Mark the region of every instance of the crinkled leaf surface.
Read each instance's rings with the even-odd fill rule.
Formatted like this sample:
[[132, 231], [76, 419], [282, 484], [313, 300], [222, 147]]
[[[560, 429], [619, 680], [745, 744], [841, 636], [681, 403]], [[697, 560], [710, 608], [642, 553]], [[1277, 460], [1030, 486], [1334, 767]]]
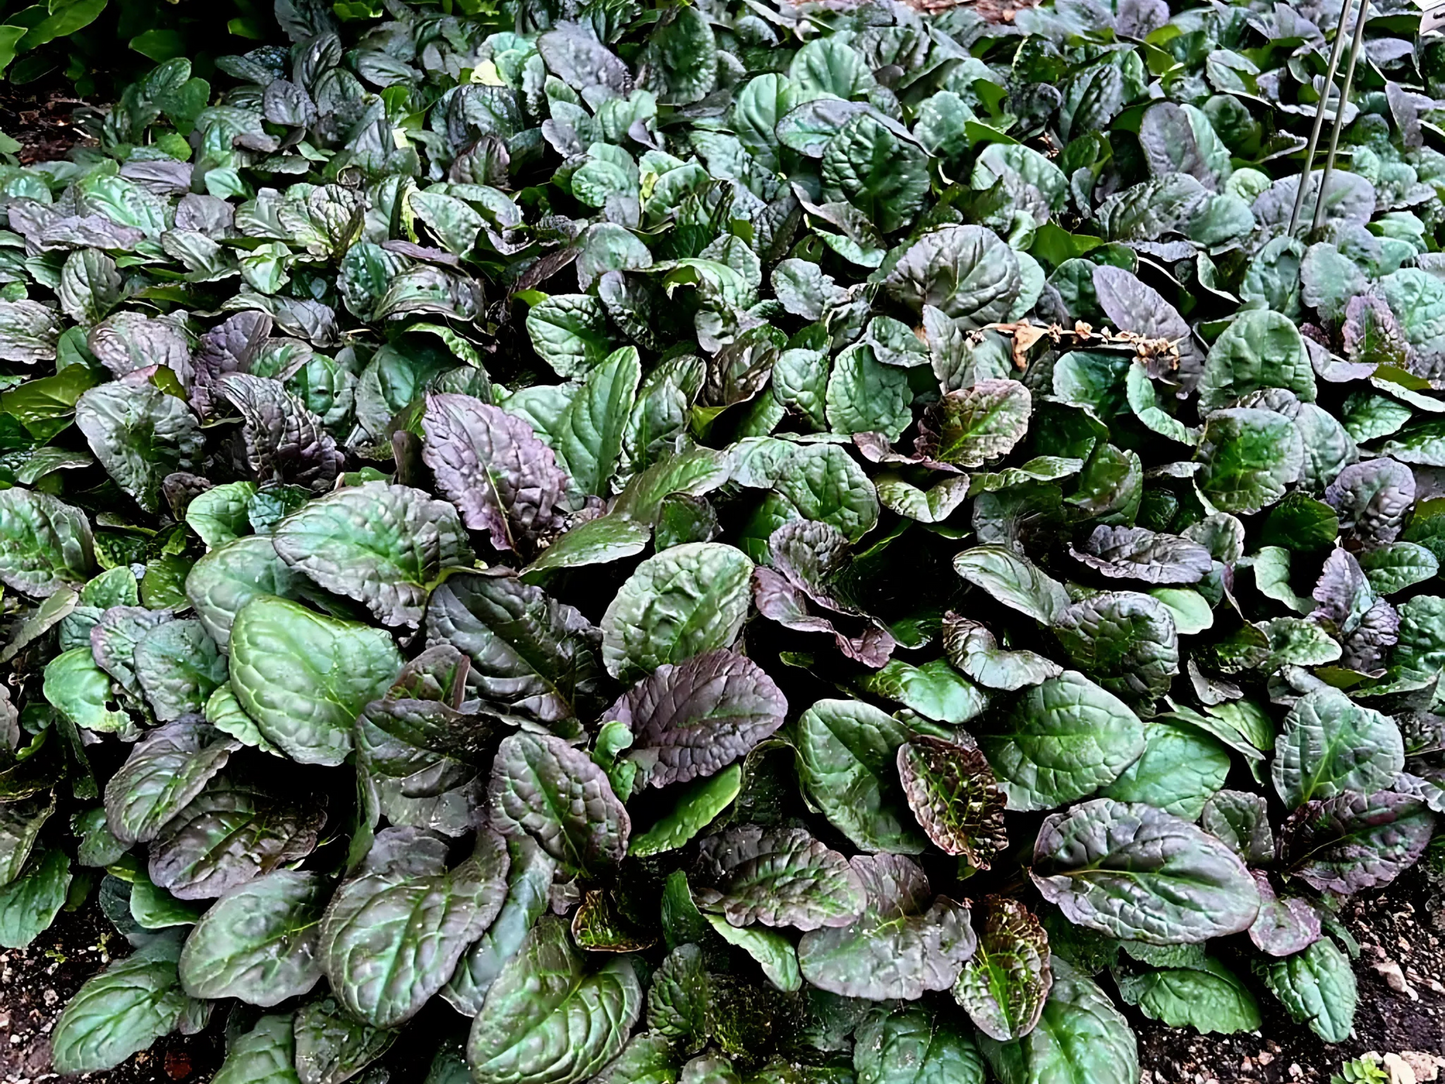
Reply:
[[422, 424], [425, 436], [421, 455], [436, 477], [439, 491], [458, 508], [467, 527], [488, 533], [498, 550], [516, 550], [561, 527], [560, 508], [568, 478], [556, 464], [554, 452], [538, 438], [524, 420], [469, 396], [452, 393], [429, 396]]
[[1328, 798], [1347, 790], [1369, 793], [1387, 787], [1404, 765], [1404, 745], [1398, 728], [1390, 717], [1352, 702], [1345, 694], [1332, 689], [1319, 689], [1300, 698], [1286, 715], [1276, 745], [1271, 775], [1277, 794], [1292, 809], [1315, 798]]
[[53, 1065], [59, 1073], [76, 1074], [109, 1069], [173, 1030], [187, 1006], [187, 998], [180, 987], [176, 970], [179, 941], [161, 936], [131, 955], [116, 961], [86, 983], [70, 1001], [56, 1023], [51, 1042]]
[[1023, 1039], [1004, 1043], [983, 1035], [978, 1043], [995, 1075], [1005, 1084], [1032, 1084], [1044, 1081], [1088, 1081], [1092, 1084], [1129, 1084], [1139, 1078], [1137, 1043], [1123, 1015], [1090, 977], [1056, 955], [1049, 960], [1054, 980], [1037, 1026]]
[[453, 868], [447, 869], [447, 843], [439, 836], [416, 828], [394, 827], [378, 833], [364, 863], [337, 890], [320, 921], [317, 938], [318, 958], [338, 1001], [356, 1017], [377, 1028], [395, 1028], [422, 1010], [431, 996], [445, 986], [462, 954], [500, 912], [509, 857], [503, 839], [494, 832], [480, 832], [473, 855]]
[[631, 824], [628, 813], [614, 793], [606, 774], [584, 753], [555, 736], [523, 732], [506, 737], [497, 752], [488, 793], [494, 824], [507, 835], [527, 834], [569, 871], [579, 873], [599, 873], [618, 863], [626, 853]]
[[1028, 810], [1048, 809], [1086, 796], [1111, 783], [1143, 753], [1146, 743], [1143, 723], [1124, 702], [1075, 671], [1067, 671], [1030, 688], [1007, 715], [987, 718], [977, 734], [979, 745], [988, 759], [1011, 809]]
[[810, 707], [798, 720], [796, 734], [800, 779], [810, 799], [839, 831], [865, 851], [916, 855], [923, 849], [924, 841], [906, 810], [904, 790], [898, 781], [896, 764], [897, 750], [911, 735], [897, 720], [868, 704], [850, 700], [821, 700]]
[[962, 969], [952, 994], [982, 1033], [1001, 1043], [1022, 1039], [1038, 1025], [1053, 983], [1048, 937], [1039, 920], [1015, 899], [989, 896], [977, 950]]
[[0, 491], [0, 582], [23, 593], [37, 597], [48, 597], [62, 586], [85, 582], [94, 565], [91, 525], [82, 511], [46, 493], [15, 487]]
[[360, 486], [344, 488], [310, 503], [280, 523], [273, 538], [277, 553], [285, 562], [331, 592], [361, 601], [384, 625], [417, 625], [421, 620], [429, 591], [446, 569], [471, 565], [472, 553], [456, 511], [450, 505], [409, 487], [370, 482]]
[[1241, 980], [1216, 959], [1208, 958], [1202, 968], [1162, 968], [1124, 977], [1119, 980], [1120, 993], [1127, 1003], [1138, 1006], [1145, 1015], [1174, 1027], [1194, 1026], [1199, 1032], [1227, 1034], [1257, 1030], [1263, 1022], [1259, 1007], [1253, 994]]
[[695, 898], [704, 909], [721, 911], [732, 925], [745, 926], [757, 922], [770, 926], [791, 926], [804, 930], [847, 925], [864, 909], [863, 886], [843, 855], [826, 847], [803, 829], [765, 829], [757, 825], [743, 825], [703, 840], [692, 882]]
[[749, 586], [753, 565], [738, 549], [721, 543], [697, 542], [675, 546], [644, 561], [620, 589], [602, 618], [602, 659], [609, 673], [623, 680], [636, 680], [665, 663], [679, 663], [695, 655], [731, 645], [746, 617], [751, 594]]
[[1245, 930], [1253, 923], [1260, 906], [1259, 892], [1241, 860], [1221, 842], [1180, 818], [1141, 803], [1124, 803], [1101, 797], [1046, 818], [1036, 842], [1032, 879], [1046, 899], [1058, 905], [1073, 922], [1116, 936], [1157, 944], [1190, 943]]
[[367, 626], [326, 617], [284, 599], [262, 595], [242, 606], [230, 631], [230, 685], [243, 709], [255, 721], [267, 739], [300, 763], [340, 765], [352, 747], [352, 725], [362, 706], [385, 693], [403, 662], [389, 635]]
[[857, 1028], [853, 1053], [854, 1070], [859, 1084], [941, 1084], [946, 1081], [962, 1084], [982, 1084], [985, 1079], [983, 1060], [968, 1033], [948, 1013], [930, 1014], [925, 1008], [909, 1007], [888, 1012], [875, 1011]]
[[983, 754], [978, 749], [921, 734], [900, 746], [897, 753], [898, 771], [909, 806], [933, 844], [946, 853], [965, 856], [972, 867], [987, 870], [993, 855], [1007, 848], [1007, 835], [1003, 824], [1004, 797]]
[[621, 1051], [642, 1007], [642, 991], [629, 959], [619, 956], [590, 973], [581, 954], [572, 947], [564, 924], [555, 919], [543, 919], [500, 973], [472, 1027], [466, 1051], [474, 1080], [481, 1084], [573, 1084], [591, 1077]]
[[1314, 1032], [1328, 1043], [1344, 1042], [1353, 1026], [1358, 997], [1356, 981], [1349, 961], [1330, 938], [1321, 938], [1297, 954], [1269, 962], [1263, 969], [1263, 980], [1296, 1021], [1307, 1023]]
[[635, 733], [629, 758], [639, 765], [653, 787], [710, 775], [742, 756], [782, 726], [788, 705], [780, 689], [757, 664], [731, 650], [720, 649], [695, 656], [679, 664], [664, 663], [634, 686], [605, 714], [629, 727]]
[[318, 925], [328, 899], [329, 885], [319, 873], [279, 870], [228, 892], [206, 911], [187, 938], [178, 964], [182, 986], [191, 997], [217, 999], [232, 997], [267, 1008], [310, 991], [323, 975], [317, 949]]
[[124, 843], [149, 842], [221, 771], [240, 744], [191, 715], [150, 732], [144, 741], [137, 744], [126, 761], [107, 783], [105, 794], [107, 818], [111, 832]]
[[862, 914], [847, 926], [818, 929], [805, 934], [798, 945], [799, 961], [805, 980], [830, 993], [873, 1000], [916, 999], [926, 991], [951, 988], [964, 961], [972, 954], [978, 942], [969, 924], [969, 909], [941, 895], [932, 899], [928, 879], [912, 859], [896, 855], [856, 856], [850, 863], [864, 890], [866, 901]]
[[427, 607], [426, 628], [428, 644], [447, 642], [465, 652], [472, 660], [470, 680], [486, 698], [515, 712], [551, 725], [580, 717], [587, 718], [598, 707], [601, 674], [597, 656], [598, 634], [578, 610], [549, 596], [546, 592], [501, 572], [451, 574], [432, 594]]

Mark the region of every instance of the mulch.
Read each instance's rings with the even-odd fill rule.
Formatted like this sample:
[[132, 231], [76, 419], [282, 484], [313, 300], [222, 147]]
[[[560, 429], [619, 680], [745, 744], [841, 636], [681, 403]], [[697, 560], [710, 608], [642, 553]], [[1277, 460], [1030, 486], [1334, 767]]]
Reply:
[[71, 148], [88, 140], [88, 136], [73, 117], [76, 108], [90, 104], [74, 95], [73, 88], [61, 77], [55, 76], [30, 84], [15, 86], [0, 78], [0, 131], [21, 144], [19, 159], [21, 164], [64, 159]]

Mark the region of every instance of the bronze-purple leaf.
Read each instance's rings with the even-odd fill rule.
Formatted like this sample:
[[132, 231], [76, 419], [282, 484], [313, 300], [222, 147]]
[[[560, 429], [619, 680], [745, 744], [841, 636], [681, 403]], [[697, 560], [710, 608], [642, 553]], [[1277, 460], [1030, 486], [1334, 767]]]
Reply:
[[956, 466], [975, 467], [1009, 452], [1027, 433], [1032, 401], [1027, 387], [1013, 379], [982, 379], [970, 388], [949, 392], [927, 409], [919, 422], [919, 433], [914, 450], [921, 459], [939, 461]]
[[695, 899], [702, 908], [723, 914], [731, 925], [740, 927], [756, 922], [769, 926], [792, 926], [803, 931], [850, 925], [864, 909], [864, 886], [844, 855], [827, 847], [801, 828], [767, 828], [757, 825], [742, 825], [703, 840], [692, 885]]
[[424, 435], [422, 458], [435, 475], [438, 491], [456, 506], [469, 529], [489, 532], [495, 548], [505, 551], [533, 550], [538, 539], [561, 528], [564, 519], [563, 500], [568, 480], [552, 450], [538, 439], [528, 422], [468, 395], [455, 393], [429, 394], [422, 424]]
[[1388, 884], [1417, 861], [1428, 845], [1434, 829], [1434, 816], [1423, 800], [1407, 790], [1383, 790], [1370, 795], [1347, 790], [1328, 798], [1305, 802], [1287, 820], [1282, 832], [1282, 851], [1288, 871], [1320, 891], [1344, 895]]
[[632, 729], [635, 736], [629, 757], [643, 769], [654, 787], [712, 775], [741, 757], [784, 724], [788, 701], [773, 680], [753, 661], [729, 649], [717, 649], [677, 664], [663, 664], [635, 685], [615, 703], [607, 715]]
[[973, 868], [987, 870], [993, 857], [1009, 845], [1003, 817], [1006, 800], [982, 751], [930, 736], [920, 735], [898, 747], [897, 764], [907, 801], [919, 823], [934, 844], [948, 854], [964, 856]]
[[345, 463], [345, 454], [338, 449], [335, 439], [325, 430], [320, 419], [276, 380], [238, 373], [225, 376], [219, 383], [225, 395], [243, 416], [245, 423], [242, 434], [246, 462], [255, 478], [262, 483], [274, 481], [304, 486], [319, 494], [331, 488]]
[[1259, 890], [1262, 903], [1258, 916], [1248, 932], [1251, 941], [1260, 949], [1271, 956], [1286, 957], [1302, 951], [1321, 937], [1321, 922], [1319, 914], [1309, 902], [1298, 897], [1278, 897], [1265, 871], [1251, 870]]
[[1036, 1027], [1053, 984], [1048, 937], [1039, 920], [1018, 900], [991, 895], [985, 900], [986, 916], [976, 952], [964, 966], [953, 989], [954, 996], [980, 1031], [1001, 1042], [1017, 1041]]

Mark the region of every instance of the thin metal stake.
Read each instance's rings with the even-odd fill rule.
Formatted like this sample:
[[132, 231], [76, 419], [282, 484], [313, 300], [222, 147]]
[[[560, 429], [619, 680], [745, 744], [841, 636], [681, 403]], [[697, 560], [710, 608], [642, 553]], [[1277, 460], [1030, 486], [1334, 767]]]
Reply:
[[[1292, 237], [1302, 209], [1306, 186], [1312, 170], [1313, 161], [1317, 150], [1323, 123], [1325, 108], [1332, 90], [1343, 47], [1351, 0], [1343, 0], [1340, 16], [1324, 82], [1324, 89], [1315, 115], [1311, 134], [1309, 139], [1304, 167], [1300, 177], [1287, 235]], [[1360, 0], [1363, 4], [1369, 0]]]
[[1344, 119], [1359, 54], [1362, 48], [1369, 4], [1369, 0], [1361, 0], [1346, 69], [1346, 73], [1332, 130], [1330, 143], [1311, 226], [1311, 235], [1319, 229], [1323, 215], [1326, 190], [1334, 164], [1340, 135], [1344, 126]]

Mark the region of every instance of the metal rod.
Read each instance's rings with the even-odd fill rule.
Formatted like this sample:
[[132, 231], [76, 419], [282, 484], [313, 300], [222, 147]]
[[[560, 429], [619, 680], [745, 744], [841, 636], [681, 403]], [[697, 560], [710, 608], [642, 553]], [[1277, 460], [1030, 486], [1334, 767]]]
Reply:
[[1321, 223], [1327, 186], [1335, 161], [1339, 140], [1344, 124], [1344, 119], [1359, 54], [1362, 48], [1370, 0], [1361, 0], [1347, 65], [1345, 77], [1336, 111], [1326, 162], [1323, 172], [1311, 227], [1311, 234], [1318, 230]]
[[1306, 185], [1310, 176], [1322, 129], [1325, 110], [1331, 91], [1334, 87], [1334, 81], [1343, 47], [1351, 0], [1343, 0], [1337, 28], [1325, 78], [1323, 92], [1315, 115], [1307, 149], [1305, 163], [1300, 177], [1287, 235], [1293, 236], [1304, 203]]

